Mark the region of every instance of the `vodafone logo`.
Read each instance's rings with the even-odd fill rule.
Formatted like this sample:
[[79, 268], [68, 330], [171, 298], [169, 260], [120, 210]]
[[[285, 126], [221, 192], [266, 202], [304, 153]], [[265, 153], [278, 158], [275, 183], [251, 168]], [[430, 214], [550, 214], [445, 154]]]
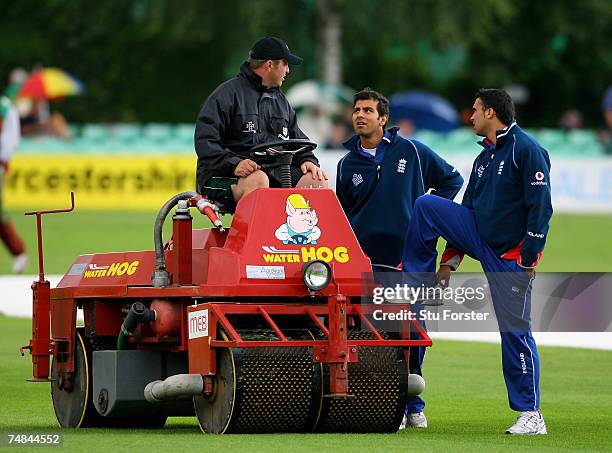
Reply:
[[534, 176], [536, 181], [531, 182], [532, 187], [533, 186], [547, 186], [548, 184], [544, 179], [544, 173], [540, 171], [537, 171]]

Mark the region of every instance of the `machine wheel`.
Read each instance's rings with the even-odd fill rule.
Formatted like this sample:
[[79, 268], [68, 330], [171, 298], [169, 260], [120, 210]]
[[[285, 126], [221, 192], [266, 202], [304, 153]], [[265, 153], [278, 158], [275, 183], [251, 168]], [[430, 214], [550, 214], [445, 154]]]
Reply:
[[53, 358], [52, 375], [54, 379], [51, 384], [51, 396], [56, 417], [61, 427], [70, 428], [100, 427], [133, 428], [162, 428], [168, 417], [162, 416], [138, 418], [114, 418], [101, 416], [95, 409], [92, 398], [93, 385], [91, 363], [93, 349], [90, 343], [83, 335], [83, 329], [78, 328], [76, 333], [74, 357], [75, 361], [74, 384], [70, 391], [60, 389], [56, 368], [56, 357]]
[[73, 380], [73, 388], [69, 391], [59, 388], [59, 377], [57, 371], [57, 359], [54, 355], [52, 369], [52, 375], [54, 379], [51, 384], [51, 394], [56, 417], [61, 427], [76, 428], [85, 427], [95, 425], [95, 421], [97, 413], [92, 403], [92, 397], [91, 393], [92, 389], [90, 373], [90, 355], [87, 350], [80, 329], [77, 329], [75, 340], [75, 348], [74, 352], [75, 370]]
[[[310, 348], [303, 348], [266, 347], [266, 348], [219, 349], [216, 356], [217, 369], [213, 395], [194, 397], [194, 407], [202, 432], [215, 434], [230, 433], [301, 432], [310, 432], [317, 421], [320, 403], [322, 376], [320, 364], [312, 364]], [[274, 332], [264, 330], [239, 333], [245, 339], [274, 339]], [[285, 332], [289, 339], [300, 339], [313, 338], [307, 330], [302, 329], [291, 333]]]

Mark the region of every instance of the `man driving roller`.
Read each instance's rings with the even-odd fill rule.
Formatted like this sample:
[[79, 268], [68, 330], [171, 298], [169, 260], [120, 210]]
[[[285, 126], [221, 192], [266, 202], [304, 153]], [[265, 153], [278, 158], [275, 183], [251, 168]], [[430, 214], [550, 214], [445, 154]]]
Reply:
[[[298, 127], [296, 115], [280, 88], [289, 72], [289, 65], [299, 65], [303, 59], [291, 53], [287, 45], [280, 38], [266, 37], [257, 41], [250, 52], [247, 60], [242, 64], [238, 75], [218, 86], [203, 104], [197, 119], [195, 131], [195, 148], [198, 156], [197, 171], [198, 192], [222, 191], [225, 199], [216, 200], [230, 204], [236, 203], [245, 195], [258, 188], [280, 187], [280, 178], [276, 170], [261, 168], [262, 161], [251, 156], [250, 151], [255, 145], [289, 139], [309, 139]], [[312, 151], [302, 151], [294, 155], [291, 167], [291, 181], [293, 187], [327, 187], [327, 176], [320, 166]]]

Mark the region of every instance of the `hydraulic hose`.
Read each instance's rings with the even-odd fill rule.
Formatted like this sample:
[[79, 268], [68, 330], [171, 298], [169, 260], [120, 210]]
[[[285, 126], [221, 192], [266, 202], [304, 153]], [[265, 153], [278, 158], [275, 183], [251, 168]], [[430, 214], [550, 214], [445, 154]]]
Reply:
[[129, 336], [133, 335], [135, 328], [142, 322], [148, 322], [156, 320], [156, 312], [147, 308], [140, 302], [135, 302], [131, 307], [121, 327], [117, 342], [117, 349], [120, 350], [126, 349], [127, 341]]
[[185, 200], [198, 197], [200, 195], [196, 192], [182, 192], [169, 199], [162, 207], [158, 213], [154, 227], [154, 238], [156, 257], [156, 266], [152, 278], [152, 287], [164, 287], [169, 285], [169, 275], [166, 269], [165, 254], [164, 256], [162, 231], [164, 222], [168, 214], [175, 205], [181, 200]]

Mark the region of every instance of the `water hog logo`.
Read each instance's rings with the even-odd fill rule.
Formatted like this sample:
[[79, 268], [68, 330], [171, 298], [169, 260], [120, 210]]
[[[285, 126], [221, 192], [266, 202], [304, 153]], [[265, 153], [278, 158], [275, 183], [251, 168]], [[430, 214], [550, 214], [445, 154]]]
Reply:
[[305, 200], [303, 196], [299, 194], [292, 194], [287, 197], [285, 210], [287, 215], [286, 222], [276, 230], [275, 235], [283, 244], [316, 244], [321, 235], [321, 230], [315, 225], [319, 222], [315, 210], [311, 210], [309, 202]]
[[264, 252], [262, 256], [266, 263], [301, 263], [317, 259], [328, 262], [335, 261], [339, 263], [345, 263], [350, 260], [347, 248], [343, 246], [333, 248], [327, 247], [313, 247], [321, 237], [321, 229], [317, 226], [318, 218], [315, 210], [311, 208], [309, 203], [301, 194], [292, 194], [287, 197], [285, 206], [286, 220], [275, 232], [275, 237], [284, 244], [306, 245], [298, 249], [279, 248], [269, 245], [261, 245]]
[[262, 256], [266, 263], [301, 263], [311, 261], [316, 259], [328, 262], [335, 261], [339, 263], [346, 263], [350, 260], [347, 247], [341, 246], [333, 248], [327, 247], [302, 247], [298, 250], [280, 250], [273, 246], [261, 246], [265, 253]]
[[84, 273], [84, 278], [90, 278], [107, 277], [127, 275], [133, 275], [136, 271], [139, 265], [139, 261], [127, 262], [116, 262], [109, 265], [100, 266], [96, 264], [89, 264], [88, 269]]

